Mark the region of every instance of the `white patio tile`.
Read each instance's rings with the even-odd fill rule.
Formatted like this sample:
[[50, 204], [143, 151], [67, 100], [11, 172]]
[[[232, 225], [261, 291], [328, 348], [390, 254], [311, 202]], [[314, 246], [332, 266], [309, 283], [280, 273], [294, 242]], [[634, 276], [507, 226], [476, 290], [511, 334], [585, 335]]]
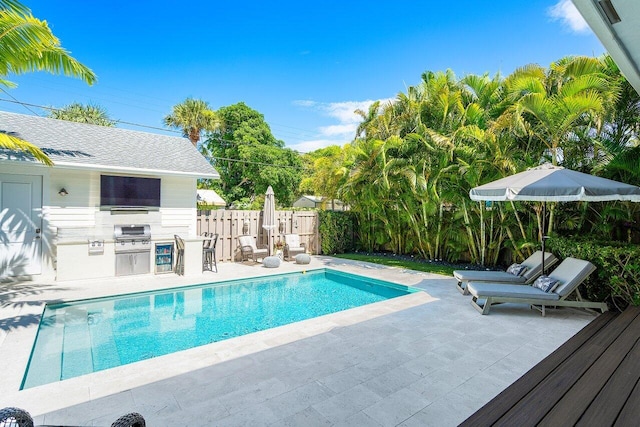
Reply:
[[[208, 273], [201, 277], [151, 276], [59, 283], [33, 282], [11, 285], [0, 294], [0, 355], [4, 373], [0, 380], [2, 405], [24, 407], [42, 424], [108, 425], [124, 413], [134, 411], [142, 413], [150, 425], [231, 425], [316, 426], [334, 425], [357, 426], [401, 425], [406, 426], [457, 425], [588, 323], [595, 317], [578, 310], [550, 310], [546, 317], [517, 305], [498, 305], [489, 316], [481, 316], [470, 306], [468, 298], [458, 294], [453, 278], [326, 257], [313, 257], [311, 267], [287, 263], [274, 271], [251, 265], [220, 263], [218, 274]], [[274, 274], [325, 266], [420, 288], [427, 291], [204, 346], [55, 383], [20, 391], [19, 386], [34, 340], [44, 300], [70, 300], [173, 287], [213, 281]]]
[[385, 398], [381, 402], [364, 409], [363, 412], [380, 424], [384, 426], [395, 426], [407, 419], [426, 407], [431, 402], [423, 396], [409, 389], [402, 389]]

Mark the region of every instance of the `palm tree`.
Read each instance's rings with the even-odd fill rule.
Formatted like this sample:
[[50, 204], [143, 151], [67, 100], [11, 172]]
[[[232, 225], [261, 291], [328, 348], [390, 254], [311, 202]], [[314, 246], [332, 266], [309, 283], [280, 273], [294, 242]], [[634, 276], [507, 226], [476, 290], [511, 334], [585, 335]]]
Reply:
[[[21, 74], [34, 71], [46, 71], [51, 73], [81, 78], [90, 85], [96, 81], [96, 76], [91, 70], [73, 58], [65, 49], [60, 46], [60, 42], [51, 31], [46, 22], [33, 17], [30, 10], [15, 0], [0, 0], [0, 86], [11, 88], [17, 86], [5, 78], [12, 74]], [[29, 152], [39, 161], [48, 165], [52, 165], [51, 160], [36, 146], [6, 133], [0, 133], [0, 147], [9, 149]]]
[[111, 127], [115, 127], [115, 121], [109, 118], [107, 111], [104, 108], [97, 105], [84, 105], [80, 103], [72, 103], [62, 108], [50, 110], [47, 116], [51, 118], [89, 124]]
[[[523, 134], [527, 134], [545, 145], [554, 165], [567, 154], [563, 149], [571, 147], [576, 138], [576, 130], [582, 126], [598, 128], [604, 118], [605, 108], [617, 91], [606, 76], [604, 64], [598, 58], [582, 57], [566, 57], [552, 64], [548, 70], [536, 65], [531, 65], [518, 69], [507, 78], [505, 84], [506, 96], [515, 102], [502, 115], [509, 118], [504, 123], [511, 121], [512, 129]], [[547, 231], [540, 231], [551, 234], [554, 226], [555, 205], [551, 204]]]
[[211, 110], [208, 103], [199, 99], [187, 98], [185, 101], [174, 106], [171, 113], [164, 118], [164, 125], [183, 130], [183, 135], [189, 139], [196, 148], [201, 136], [202, 131], [213, 131], [219, 126], [219, 121], [216, 112]]
[[507, 78], [505, 84], [507, 95], [515, 103], [504, 112], [514, 119], [514, 123], [547, 146], [551, 156], [553, 164], [557, 164], [563, 146], [571, 142], [577, 125], [586, 121], [597, 122], [602, 119], [608, 94], [612, 89], [604, 73], [603, 64], [597, 58], [579, 57], [568, 57], [550, 65], [548, 72], [538, 65], [530, 65], [517, 70]]

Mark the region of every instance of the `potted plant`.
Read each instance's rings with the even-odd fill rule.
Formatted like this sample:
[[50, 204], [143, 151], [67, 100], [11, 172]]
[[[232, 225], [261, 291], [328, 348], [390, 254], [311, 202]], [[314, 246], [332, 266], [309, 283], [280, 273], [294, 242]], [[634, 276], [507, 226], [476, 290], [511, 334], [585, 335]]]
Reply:
[[283, 259], [283, 251], [285, 243], [279, 239], [274, 243], [274, 247], [275, 255]]

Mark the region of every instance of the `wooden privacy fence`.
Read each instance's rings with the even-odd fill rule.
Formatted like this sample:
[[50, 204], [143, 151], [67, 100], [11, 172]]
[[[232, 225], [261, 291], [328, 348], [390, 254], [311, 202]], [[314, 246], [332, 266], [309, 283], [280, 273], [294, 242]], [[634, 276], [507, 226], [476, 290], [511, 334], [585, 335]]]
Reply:
[[[209, 211], [197, 210], [197, 232], [199, 236], [205, 232], [219, 234], [216, 251], [217, 260], [224, 262], [229, 261], [233, 262], [239, 260], [238, 236], [245, 235], [250, 235], [255, 238], [258, 246], [262, 245], [267, 246], [268, 242], [268, 231], [262, 228], [262, 211], [228, 210], [215, 210]], [[314, 254], [320, 253], [320, 241], [318, 229], [318, 215], [316, 211], [275, 211], [276, 223], [280, 225], [272, 231], [273, 243], [279, 239], [283, 241], [284, 234], [298, 234], [302, 243], [306, 244], [307, 252]]]

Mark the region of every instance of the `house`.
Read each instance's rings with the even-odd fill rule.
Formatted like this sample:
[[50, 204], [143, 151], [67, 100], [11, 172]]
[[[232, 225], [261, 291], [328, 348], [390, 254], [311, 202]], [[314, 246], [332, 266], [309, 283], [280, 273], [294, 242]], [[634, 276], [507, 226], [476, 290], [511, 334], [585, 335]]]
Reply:
[[591, 0], [573, 0], [574, 4], [620, 69], [622, 73], [638, 93], [640, 93], [640, 46], [638, 42], [640, 38], [640, 3], [636, 0], [601, 0], [597, 1]]
[[344, 211], [349, 209], [348, 205], [346, 205], [341, 201], [337, 199], [329, 199], [323, 196], [303, 195], [293, 203], [293, 207], [302, 208], [311, 208], [327, 210], [340, 211]]
[[[162, 269], [171, 271], [170, 249], [176, 234], [186, 238], [188, 251], [195, 254], [189, 258], [185, 253], [185, 273], [201, 272], [201, 242], [196, 237], [196, 184], [198, 178], [219, 179], [219, 174], [186, 138], [161, 135], [4, 112], [0, 112], [0, 131], [16, 136], [37, 146], [45, 152], [54, 163], [52, 168], [37, 162], [27, 153], [0, 149], [0, 238], [3, 244], [0, 253], [0, 277], [31, 276], [49, 277], [64, 280], [105, 277], [133, 273], [153, 273], [156, 269], [155, 249], [161, 245], [162, 252], [169, 252], [162, 259], [170, 263]], [[124, 230], [147, 230], [147, 239], [127, 254], [122, 253], [125, 245], [116, 247], [116, 228], [131, 225], [145, 226]], [[134, 240], [125, 243], [136, 245]]]
[[216, 191], [208, 189], [197, 189], [197, 203], [200, 205], [212, 206], [221, 207], [226, 207], [226, 202]]

